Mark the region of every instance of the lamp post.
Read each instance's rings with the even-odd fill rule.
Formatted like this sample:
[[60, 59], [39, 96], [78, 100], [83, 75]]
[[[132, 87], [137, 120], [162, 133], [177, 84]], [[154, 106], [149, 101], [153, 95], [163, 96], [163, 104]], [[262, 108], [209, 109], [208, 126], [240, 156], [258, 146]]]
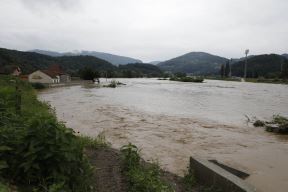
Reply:
[[246, 54], [245, 62], [244, 75], [244, 79], [246, 79], [247, 75], [247, 58], [249, 53], [249, 49], [245, 50], [245, 56]]

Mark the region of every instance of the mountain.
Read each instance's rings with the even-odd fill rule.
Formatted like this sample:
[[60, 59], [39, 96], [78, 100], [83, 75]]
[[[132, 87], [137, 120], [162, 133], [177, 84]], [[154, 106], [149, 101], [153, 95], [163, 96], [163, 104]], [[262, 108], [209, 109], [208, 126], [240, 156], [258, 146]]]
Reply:
[[[42, 69], [40, 70], [46, 69], [51, 65], [55, 64], [59, 64], [64, 71], [72, 75], [78, 75], [79, 70], [86, 68], [91, 68], [92, 70], [102, 72], [101, 74], [105, 74], [104, 77], [158, 77], [162, 75], [162, 71], [155, 65], [139, 63], [115, 66], [108, 62], [102, 59], [97, 58], [93, 56], [87, 56], [83, 55], [79, 56], [50, 56], [37, 53], [33, 52], [25, 52], [0, 48], [0, 73], [3, 72], [4, 73], [8, 71], [12, 68], [19, 66], [24, 74], [28, 74], [37, 70]], [[55, 55], [53, 52], [49, 54]]]
[[288, 54], [282, 54], [282, 56], [286, 57], [288, 60]]
[[152, 61], [148, 64], [157, 65], [163, 61]]
[[64, 55], [61, 53], [56, 52], [52, 51], [47, 51], [38, 49], [34, 49], [34, 50], [27, 51], [29, 52], [40, 53], [38, 54], [46, 55], [54, 57], [59, 57]]
[[163, 62], [159, 63], [157, 66], [164, 71], [167, 71], [175, 73], [176, 72], [180, 72], [196, 74], [213, 74], [218, 73], [219, 70], [221, 65], [222, 64], [226, 63], [227, 59], [225, 58], [209, 54], [210, 53], [200, 52], [191, 52], [176, 58]]
[[125, 73], [127, 74], [123, 76], [130, 77], [134, 77], [132, 76], [139, 77], [145, 77], [143, 76], [150, 77], [159, 77], [162, 75], [162, 71], [156, 66], [151, 64], [139, 63], [137, 63], [135, 64], [119, 65], [119, 71], [125, 74]]
[[[247, 77], [264, 77], [269, 78], [280, 77], [281, 71], [281, 70], [286, 71], [288, 71], [288, 59], [280, 55], [274, 54], [266, 54], [262, 55], [258, 55], [247, 59]], [[243, 77], [244, 72], [245, 60], [243, 60], [233, 64], [231, 67], [232, 75], [235, 76]]]
[[91, 56], [99, 58], [107, 61], [113, 64], [114, 65], [126, 64], [135, 63], [142, 63], [142, 61], [133, 58], [115, 55], [107, 53], [92, 51], [81, 51], [69, 52], [61, 53], [50, 51], [48, 51], [36, 49], [34, 50], [29, 51], [38, 53], [55, 57], [64, 56]]
[[104, 70], [112, 70], [117, 68], [110, 63], [104, 60], [91, 56], [68, 56], [54, 57], [41, 54], [32, 52], [25, 52], [0, 48], [0, 68], [5, 68], [13, 66], [19, 66], [22, 70], [24, 74], [28, 74], [36, 70], [41, 69], [47, 69], [50, 65], [54, 64], [58, 64], [67, 72], [71, 74], [77, 73], [79, 69], [81, 69], [85, 67], [89, 67], [99, 71]]

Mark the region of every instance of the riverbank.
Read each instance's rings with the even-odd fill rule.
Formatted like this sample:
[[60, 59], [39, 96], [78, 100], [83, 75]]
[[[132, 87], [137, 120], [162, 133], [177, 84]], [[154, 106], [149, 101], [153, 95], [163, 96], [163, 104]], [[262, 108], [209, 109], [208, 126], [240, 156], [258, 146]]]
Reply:
[[[21, 81], [19, 79], [7, 76], [0, 76], [0, 83], [0, 157], [0, 192], [44, 191], [55, 192], [61, 191], [74, 192], [91, 192], [95, 191], [100, 192], [124, 192], [129, 191], [133, 192], [144, 191], [159, 192], [168, 191], [184, 192], [186, 187], [183, 178], [162, 170], [155, 164], [147, 163], [142, 160], [137, 172], [133, 172], [134, 168], [130, 171], [126, 173], [124, 168], [125, 162], [125, 158], [131, 158], [130, 153], [123, 159], [122, 151], [118, 151], [109, 147], [105, 139], [101, 134], [93, 137], [85, 136], [81, 133], [66, 127], [63, 123], [58, 121], [55, 116], [54, 110], [46, 103], [38, 101], [34, 90], [29, 83]], [[191, 190], [197, 192], [204, 189], [195, 184]]]

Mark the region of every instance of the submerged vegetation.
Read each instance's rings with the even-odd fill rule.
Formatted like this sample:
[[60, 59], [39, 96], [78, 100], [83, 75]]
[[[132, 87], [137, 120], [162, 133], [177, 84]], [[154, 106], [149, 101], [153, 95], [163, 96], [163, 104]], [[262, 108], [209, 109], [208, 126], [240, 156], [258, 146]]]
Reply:
[[257, 127], [265, 127], [267, 132], [274, 132], [284, 134], [288, 134], [288, 118], [279, 115], [275, 115], [271, 118], [273, 119], [270, 121], [255, 120], [253, 123], [254, 126]]
[[116, 88], [116, 87], [121, 85], [125, 85], [125, 84], [115, 80], [113, 80], [107, 85], [103, 85], [103, 87]]
[[172, 77], [171, 76], [170, 81], [175, 81], [186, 82], [190, 82], [201, 83], [205, 80], [203, 78], [199, 77]]

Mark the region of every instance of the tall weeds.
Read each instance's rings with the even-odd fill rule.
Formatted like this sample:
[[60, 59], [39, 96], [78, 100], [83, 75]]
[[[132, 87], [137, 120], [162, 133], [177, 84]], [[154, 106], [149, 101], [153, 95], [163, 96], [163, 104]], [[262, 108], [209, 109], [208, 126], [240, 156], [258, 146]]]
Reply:
[[[0, 183], [8, 183], [17, 186], [19, 191], [48, 191], [87, 192], [93, 190], [90, 181], [92, 172], [92, 168], [83, 153], [83, 146], [77, 136], [74, 135], [71, 129], [66, 128], [64, 124], [59, 123], [47, 104], [38, 101], [34, 92], [29, 84], [21, 81], [17, 82], [13, 79], [6, 77], [0, 77], [0, 171]], [[15, 102], [15, 95], [16, 93], [15, 84], [16, 82], [21, 90], [22, 103], [21, 101], [21, 113], [16, 113]]]
[[138, 148], [135, 145], [129, 144], [127, 145], [126, 145], [121, 148], [121, 152], [124, 164], [123, 167], [123, 171], [126, 175], [128, 179], [129, 187], [129, 192], [172, 192], [173, 190], [168, 184], [161, 180], [161, 174], [159, 166], [157, 164], [145, 165], [144, 164], [140, 162], [140, 157]]

